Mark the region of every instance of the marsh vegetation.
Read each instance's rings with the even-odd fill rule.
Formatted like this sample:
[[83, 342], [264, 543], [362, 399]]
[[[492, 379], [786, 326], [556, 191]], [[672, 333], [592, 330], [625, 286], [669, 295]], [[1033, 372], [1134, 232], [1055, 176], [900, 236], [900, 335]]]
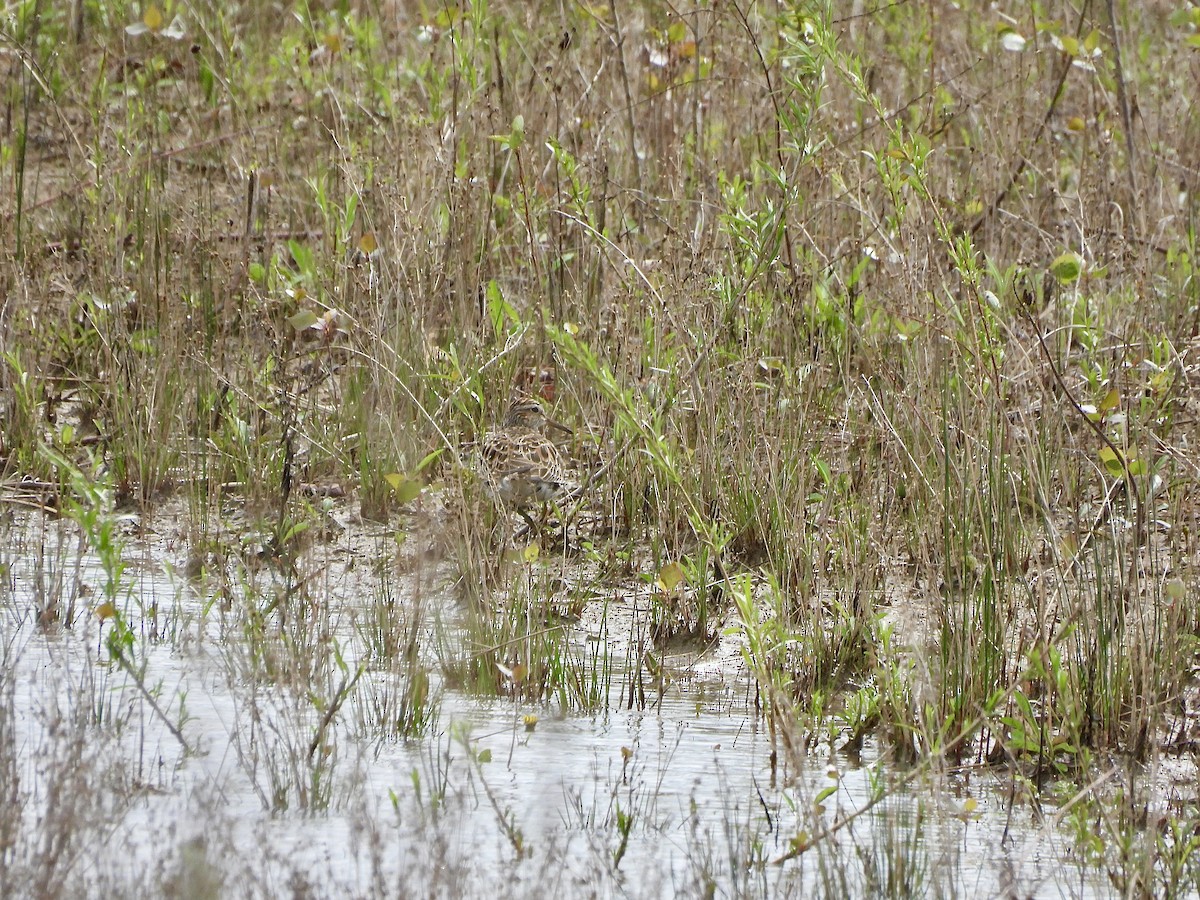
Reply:
[[[1199, 282], [1196, 278], [1200, 8], [1189, 2], [611, 2], [18, 2], [0, 6], [0, 622], [0, 892], [6, 896], [514, 895], [1042, 895], [1193, 896], [1200, 888], [1197, 788]], [[498, 507], [479, 467], [479, 444], [519, 394], [536, 395], [571, 433], [557, 442], [576, 488], [533, 510]]]

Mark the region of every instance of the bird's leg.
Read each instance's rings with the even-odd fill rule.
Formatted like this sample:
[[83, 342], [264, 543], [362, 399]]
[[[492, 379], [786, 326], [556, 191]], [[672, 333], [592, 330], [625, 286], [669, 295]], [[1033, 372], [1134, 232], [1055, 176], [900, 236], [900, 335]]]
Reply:
[[519, 540], [533, 532], [540, 533], [540, 529], [523, 507], [518, 507], [517, 512], [525, 522], [525, 526], [514, 535], [514, 540]]
[[565, 551], [569, 546], [569, 530], [570, 522], [558, 500], [553, 498], [544, 502], [541, 521], [544, 529], [546, 523], [550, 521], [551, 509], [553, 509], [554, 520], [556, 528], [555, 534], [556, 540], [556, 545]]
[[553, 504], [557, 523], [559, 530], [559, 536], [562, 551], [566, 552], [569, 545], [569, 534], [568, 536], [569, 523], [564, 515], [561, 507], [556, 500], [551, 500], [547, 505]]

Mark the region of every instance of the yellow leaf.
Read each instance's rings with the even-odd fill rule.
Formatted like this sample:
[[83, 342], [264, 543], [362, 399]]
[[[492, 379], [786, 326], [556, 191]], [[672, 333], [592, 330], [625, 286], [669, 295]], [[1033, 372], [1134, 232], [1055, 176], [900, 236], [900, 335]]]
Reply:
[[1059, 544], [1060, 553], [1065, 557], [1073, 557], [1079, 550], [1078, 542], [1073, 535], [1064, 535]]
[[1111, 388], [1099, 405], [1099, 412], [1106, 413], [1118, 408], [1120, 405], [1120, 395], [1116, 388]]
[[524, 548], [522, 555], [525, 562], [531, 564], [538, 560], [540, 553], [540, 547], [536, 542], [532, 542]]
[[1171, 386], [1174, 380], [1173, 374], [1166, 368], [1155, 373], [1149, 380], [1149, 387], [1155, 394], [1159, 394]]
[[684, 573], [682, 567], [676, 562], [672, 562], [663, 567], [659, 574], [656, 584], [663, 592], [669, 592], [679, 585], [684, 579]]
[[1067, 127], [1069, 131], [1076, 132], [1082, 132], [1086, 130], [1086, 122], [1081, 116], [1071, 116], [1067, 122]]
[[162, 13], [157, 5], [151, 4], [145, 11], [143, 18], [143, 24], [150, 30], [156, 32], [160, 31], [164, 24], [164, 18]]
[[537, 714], [528, 714], [523, 717], [523, 723], [527, 732], [533, 732], [539, 722]]
[[106, 601], [95, 608], [94, 612], [102, 622], [117, 615], [117, 611], [114, 605], [111, 601]]
[[362, 235], [359, 242], [359, 250], [365, 255], [370, 255], [378, 249], [378, 243], [374, 233], [368, 232]]

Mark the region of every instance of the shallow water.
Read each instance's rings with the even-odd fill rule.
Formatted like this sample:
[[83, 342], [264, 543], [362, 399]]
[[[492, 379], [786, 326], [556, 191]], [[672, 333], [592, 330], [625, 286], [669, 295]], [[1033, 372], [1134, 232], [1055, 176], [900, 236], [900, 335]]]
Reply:
[[[108, 663], [99, 619], [86, 612], [69, 627], [40, 628], [32, 612], [38, 592], [53, 581], [28, 537], [59, 547], [52, 533], [26, 529], [22, 547], [10, 557], [2, 662], [5, 751], [23, 807], [19, 839], [9, 858], [7, 883], [39, 893], [108, 896], [147, 892], [189, 896], [527, 896], [553, 890], [565, 896], [729, 896], [906, 894], [976, 896], [1103, 896], [1105, 884], [1076, 866], [1064, 830], [1038, 825], [1027, 804], [1008, 810], [986, 774], [929, 776], [887, 770], [869, 745], [858, 761], [824, 747], [806, 757], [798, 772], [771, 771], [771, 744], [744, 678], [677, 678], [648, 710], [625, 710], [615, 698], [607, 711], [583, 714], [505, 699], [483, 700], [435, 685], [439, 713], [425, 736], [404, 740], [379, 734], [369, 703], [396, 690], [395, 679], [384, 670], [366, 674], [314, 752], [311, 744], [341, 671], [332, 664], [315, 676], [313, 694], [255, 673], [232, 627], [206, 595], [162, 565], [163, 544], [148, 540], [128, 577], [136, 610], [156, 605], [160, 638], [138, 645], [144, 683], [167, 719], [180, 725], [187, 751], [174, 737], [130, 676]], [[93, 554], [72, 557], [70, 540], [43, 558], [83, 585], [102, 585], [103, 574]], [[353, 615], [339, 613], [320, 620], [343, 655], [354, 647]], [[788, 859], [794, 838], [848, 821], [805, 852]], [[871, 807], [873, 790], [890, 783], [887, 798]], [[81, 609], [96, 606], [94, 593], [79, 598]], [[835, 786], [815, 813], [817, 794]]]

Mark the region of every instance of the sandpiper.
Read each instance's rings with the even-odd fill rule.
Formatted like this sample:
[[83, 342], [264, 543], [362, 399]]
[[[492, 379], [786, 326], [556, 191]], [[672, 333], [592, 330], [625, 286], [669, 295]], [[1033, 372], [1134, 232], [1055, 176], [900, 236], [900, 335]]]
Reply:
[[480, 444], [485, 478], [492, 493], [502, 502], [514, 508], [532, 529], [536, 527], [525, 510], [534, 502], [548, 503], [568, 491], [571, 483], [567, 475], [562, 453], [546, 433], [549, 428], [569, 434], [570, 429], [550, 419], [540, 401], [530, 396], [518, 396], [511, 402], [500, 429], [487, 433]]

